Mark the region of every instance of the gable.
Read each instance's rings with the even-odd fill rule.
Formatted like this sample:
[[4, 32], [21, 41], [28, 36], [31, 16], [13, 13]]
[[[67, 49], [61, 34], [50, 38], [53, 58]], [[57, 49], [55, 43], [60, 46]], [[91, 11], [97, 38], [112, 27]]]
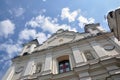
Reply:
[[66, 43], [67, 43], [73, 40], [74, 39], [74, 35], [68, 35], [60, 34], [62, 35], [58, 34], [60, 35], [57, 34], [53, 36], [46, 41], [40, 46], [38, 48], [39, 50], [44, 49], [49, 47], [56, 46]]
[[54, 35], [50, 37], [50, 38], [37, 48], [37, 50], [40, 50], [45, 49], [49, 47], [58, 46], [62, 44], [63, 44], [75, 41], [76, 40], [78, 40], [84, 38], [84, 35], [76, 32], [70, 31], [64, 31], [64, 32], [52, 34]]
[[59, 36], [54, 39], [54, 40], [47, 42], [48, 46], [54, 46], [59, 45], [70, 42], [71, 41], [74, 39], [74, 36], [69, 36], [65, 35], [67, 36], [63, 35], [61, 36]]

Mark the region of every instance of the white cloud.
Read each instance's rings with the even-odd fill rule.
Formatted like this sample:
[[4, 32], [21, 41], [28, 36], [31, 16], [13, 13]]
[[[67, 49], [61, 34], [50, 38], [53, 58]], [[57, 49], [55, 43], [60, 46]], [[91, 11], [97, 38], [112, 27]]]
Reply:
[[21, 49], [20, 44], [15, 44], [7, 43], [3, 43], [2, 45], [1, 43], [0, 50], [5, 51], [9, 54], [10, 57], [13, 55], [15, 54], [12, 54], [20, 51], [21, 51]]
[[7, 38], [9, 34], [13, 34], [14, 33], [15, 25], [16, 24], [12, 23], [8, 18], [7, 20], [1, 21], [0, 24], [0, 36], [3, 37]]
[[48, 33], [47, 37], [44, 33], [41, 32], [37, 34], [37, 39], [40, 45], [41, 43], [42, 45], [42, 41], [43, 43], [46, 39], [47, 41], [47, 39], [50, 35]]
[[10, 14], [14, 15], [14, 16], [18, 17], [24, 14], [25, 11], [26, 10], [21, 7], [18, 8], [14, 8], [10, 10], [9, 9]]
[[[46, 37], [46, 34], [42, 32], [37, 33], [35, 29], [24, 29], [24, 30], [20, 32], [19, 37], [20, 40], [29, 40], [32, 38], [33, 39], [37, 38], [40, 44], [46, 40], [48, 40], [46, 39], [50, 36], [48, 34]], [[22, 43], [20, 41], [18, 42]]]
[[[82, 28], [83, 28], [85, 24], [88, 24], [96, 22], [95, 21], [95, 19], [93, 18], [87, 18], [85, 17], [80, 14], [80, 10], [75, 10], [72, 12], [71, 13], [69, 8], [63, 8], [61, 14], [62, 21], [64, 19], [68, 19], [69, 22], [75, 21], [77, 17], [78, 22], [79, 21], [78, 25]], [[78, 18], [78, 16], [79, 16], [79, 17]]]
[[21, 44], [17, 43], [19, 42], [15, 43], [12, 39], [8, 39], [6, 42], [2, 43], [1, 43], [0, 47], [0, 51], [4, 51], [5, 54], [1, 54], [0, 58], [0, 62], [2, 62], [11, 61], [11, 57], [12, 59], [15, 55], [16, 57], [16, 53], [17, 55], [22, 49]]
[[61, 25], [57, 23], [57, 18], [51, 19], [53, 18], [43, 16], [41, 15], [40, 15], [36, 17], [31, 19], [30, 21], [26, 23], [26, 26], [30, 26], [34, 28], [38, 27], [42, 29], [43, 31], [47, 31], [53, 33], [57, 31], [57, 30], [62, 28], [63, 29], [67, 29], [72, 31], [76, 31], [76, 29], [75, 28], [71, 28], [69, 25], [65, 24], [63, 24]]
[[[43, 9], [39, 11], [39, 14], [42, 14], [46, 12], [46, 9]], [[37, 10], [37, 12], [38, 12], [38, 11]]]
[[38, 14], [42, 14], [46, 13], [46, 9], [42, 8], [44, 9], [37, 10], [33, 10], [32, 12], [34, 15]]
[[82, 29], [86, 23], [87, 24], [94, 23], [95, 21], [95, 19], [93, 18], [86, 18], [82, 16], [80, 16], [78, 17], [79, 25]]
[[6, 55], [2, 54], [0, 56], [0, 63], [4, 62], [3, 61], [8, 59], [8, 57], [3, 57]]
[[71, 13], [69, 8], [63, 8], [61, 14], [61, 16], [62, 20], [67, 18], [69, 22], [75, 21], [76, 18], [80, 12], [80, 10], [76, 10], [72, 12]]
[[44, 3], [46, 0], [43, 0]]
[[20, 32], [19, 37], [20, 40], [29, 40], [31, 38], [35, 39], [36, 33], [37, 32], [33, 29], [24, 29], [24, 30]]

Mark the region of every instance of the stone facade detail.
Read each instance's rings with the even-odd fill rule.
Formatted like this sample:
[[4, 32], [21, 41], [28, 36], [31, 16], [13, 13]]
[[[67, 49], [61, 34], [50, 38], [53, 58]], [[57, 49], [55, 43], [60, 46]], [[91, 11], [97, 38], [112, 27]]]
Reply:
[[13, 63], [6, 73], [2, 80], [120, 80], [120, 42], [116, 40], [112, 33], [110, 32], [106, 32], [98, 23], [96, 24], [87, 24], [85, 27], [85, 32], [81, 33], [65, 30], [61, 29], [59, 30], [55, 33], [47, 40], [42, 44], [40, 46], [37, 40], [38, 39], [33, 40], [28, 43], [24, 45], [23, 49], [20, 54], [21, 55], [13, 59], [12, 60]]

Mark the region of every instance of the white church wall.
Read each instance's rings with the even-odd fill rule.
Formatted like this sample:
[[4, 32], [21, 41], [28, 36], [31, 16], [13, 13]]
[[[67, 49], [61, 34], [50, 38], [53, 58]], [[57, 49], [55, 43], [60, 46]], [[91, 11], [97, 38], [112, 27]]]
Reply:
[[[7, 78], [14, 80], [24, 77], [28, 76], [28, 78], [38, 78], [44, 80], [50, 80], [48, 79], [55, 80], [96, 80], [98, 79], [103, 80], [111, 74], [111, 75], [117, 74], [120, 72], [119, 67], [118, 65], [117, 67], [116, 59], [112, 58], [110, 58], [115, 55], [118, 55], [120, 51], [118, 42], [115, 42], [114, 44], [114, 40], [110, 36], [111, 40], [107, 39], [106, 41], [104, 37], [100, 37], [101, 35], [96, 37], [96, 36], [90, 38], [86, 38], [82, 39], [80, 38], [83, 38], [83, 34], [79, 35], [77, 35], [76, 34], [76, 39], [74, 34], [74, 36], [70, 33], [66, 34], [65, 33], [66, 37], [61, 33], [62, 35], [57, 36], [57, 37], [55, 36], [49, 40], [43, 43], [43, 45], [41, 45], [36, 48], [34, 47], [37, 46], [33, 44], [32, 46], [28, 48], [25, 45], [25, 48], [21, 54], [25, 52], [29, 52], [33, 54], [31, 54], [22, 56], [17, 58], [13, 60], [14, 68], [12, 66], [6, 75], [9, 76], [4, 80], [7, 80]], [[70, 71], [69, 71], [65, 73], [59, 73], [59, 67], [58, 69], [59, 63], [60, 61], [64, 60], [69, 60], [70, 66]], [[105, 50], [104, 46], [110, 44], [114, 45], [115, 47], [113, 50], [109, 51]], [[88, 60], [85, 54], [86, 52], [90, 52], [94, 58], [92, 60]], [[41, 71], [38, 73], [36, 73], [37, 67], [36, 68], [38, 62], [39, 63], [41, 64]], [[19, 67], [22, 66], [24, 69], [19, 71]], [[59, 56], [60, 57], [64, 57], [62, 56], [66, 56], [60, 60]], [[81, 40], [74, 42], [74, 40], [79, 40], [77, 39], [81, 39]], [[17, 74], [16, 75], [16, 70], [19, 73]], [[73, 78], [69, 78], [72, 76], [73, 76]], [[71, 42], [72, 43], [67, 43], [67, 42]], [[50, 46], [54, 46], [55, 47], [50, 47]], [[64, 45], [59, 45], [62, 44]], [[40, 50], [43, 49], [45, 50]], [[104, 36], [103, 34], [102, 36]], [[119, 60], [118, 58], [117, 60]], [[109, 72], [110, 74], [108, 74]], [[67, 36], [68, 35], [70, 36]], [[64, 44], [65, 43], [67, 44]], [[47, 49], [44, 49], [45, 48]], [[38, 51], [35, 51], [36, 50]]]
[[53, 52], [53, 58], [52, 56], [53, 60], [53, 67], [54, 65], [53, 70], [53, 74], [58, 74], [58, 63], [57, 58], [62, 56], [67, 55], [69, 56], [70, 66], [71, 64], [71, 69], [73, 69], [74, 63], [73, 56], [72, 55], [72, 51], [71, 50], [67, 48], [68, 49], [64, 48], [66, 49], [63, 48], [62, 50], [56, 51]]

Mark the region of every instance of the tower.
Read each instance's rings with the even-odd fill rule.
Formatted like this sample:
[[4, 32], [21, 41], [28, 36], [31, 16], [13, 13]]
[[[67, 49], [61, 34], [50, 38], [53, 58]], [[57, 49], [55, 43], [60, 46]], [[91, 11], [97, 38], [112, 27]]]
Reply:
[[112, 32], [113, 32], [115, 37], [119, 40], [120, 40], [120, 22], [119, 24], [120, 20], [120, 8], [113, 11], [110, 11], [107, 16], [108, 25], [111, 31]]
[[87, 32], [91, 34], [92, 35], [101, 34], [105, 32], [107, 32], [99, 25], [101, 24], [98, 23], [94, 24], [89, 24], [85, 25], [85, 32]]

